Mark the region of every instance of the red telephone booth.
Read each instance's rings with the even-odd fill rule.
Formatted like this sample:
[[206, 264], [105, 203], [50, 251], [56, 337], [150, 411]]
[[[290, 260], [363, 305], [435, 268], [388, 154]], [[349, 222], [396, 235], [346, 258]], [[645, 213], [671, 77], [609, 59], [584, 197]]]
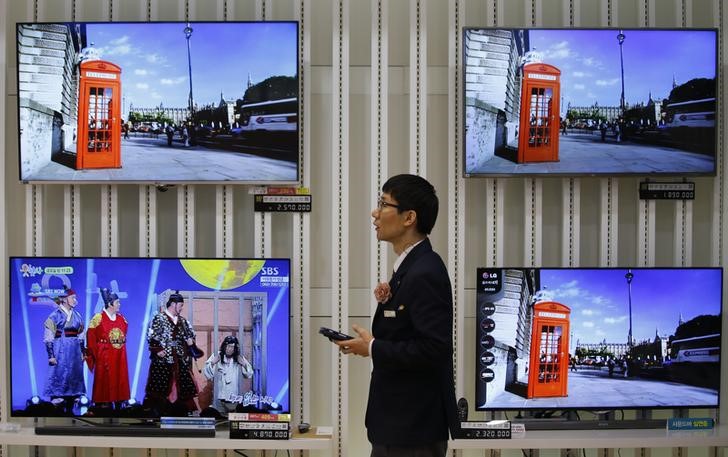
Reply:
[[533, 316], [528, 381], [527, 398], [546, 397], [562, 397], [567, 396], [569, 331], [569, 323], [570, 309], [564, 305], [556, 302], [545, 301], [533, 304]]
[[121, 107], [120, 103], [121, 93], [121, 68], [109, 62], [95, 60], [80, 63], [80, 79], [78, 103], [78, 123], [76, 169], [95, 168], [121, 168]]
[[558, 149], [560, 118], [560, 105], [559, 101], [560, 93], [560, 70], [551, 65], [539, 63], [524, 64], [521, 94], [520, 123], [519, 128], [518, 163], [558, 161]]

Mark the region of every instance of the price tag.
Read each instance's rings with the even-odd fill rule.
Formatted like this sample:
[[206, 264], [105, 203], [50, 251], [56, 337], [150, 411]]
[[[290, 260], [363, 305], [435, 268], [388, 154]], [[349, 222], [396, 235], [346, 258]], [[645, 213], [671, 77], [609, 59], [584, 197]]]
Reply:
[[511, 425], [510, 421], [500, 421], [478, 422], [467, 421], [465, 422], [461, 422], [461, 438], [466, 439], [511, 439]]
[[274, 195], [267, 194], [265, 195], [254, 195], [254, 211], [259, 212], [310, 212], [312, 205], [312, 195], [282, 195], [278, 194]]
[[679, 200], [693, 200], [695, 196], [695, 184], [692, 182], [670, 183], [646, 182], [641, 182], [639, 189], [639, 199], [646, 199]]

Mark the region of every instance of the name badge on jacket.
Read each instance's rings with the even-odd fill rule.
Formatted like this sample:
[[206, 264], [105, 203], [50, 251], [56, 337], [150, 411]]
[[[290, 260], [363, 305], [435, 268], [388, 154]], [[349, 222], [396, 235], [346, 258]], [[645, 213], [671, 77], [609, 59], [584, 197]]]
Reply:
[[392, 318], [396, 317], [396, 311], [392, 310], [384, 310], [383, 315], [387, 318]]

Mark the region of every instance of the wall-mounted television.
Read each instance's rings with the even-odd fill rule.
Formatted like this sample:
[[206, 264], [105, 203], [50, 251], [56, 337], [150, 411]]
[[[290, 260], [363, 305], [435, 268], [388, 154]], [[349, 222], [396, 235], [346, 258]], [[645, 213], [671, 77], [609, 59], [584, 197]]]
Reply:
[[722, 268], [477, 268], [476, 408], [481, 411], [517, 410], [532, 411], [604, 410], [681, 408], [715, 408], [719, 407], [722, 301]]
[[11, 257], [9, 261], [10, 393], [12, 417], [73, 417], [150, 418], [193, 415], [224, 417], [231, 411], [290, 413], [290, 259], [234, 259]]
[[715, 174], [717, 143], [716, 129], [718, 29], [631, 29], [463, 28], [463, 111], [464, 177], [528, 176], [612, 176], [629, 175], [652, 176], [709, 176]]
[[299, 144], [299, 52], [298, 22], [267, 21], [263, 22], [88, 22], [20, 23], [16, 24], [18, 107], [19, 175], [22, 182], [43, 182], [104, 183], [113, 182], [172, 183], [193, 182], [294, 184], [298, 178]]

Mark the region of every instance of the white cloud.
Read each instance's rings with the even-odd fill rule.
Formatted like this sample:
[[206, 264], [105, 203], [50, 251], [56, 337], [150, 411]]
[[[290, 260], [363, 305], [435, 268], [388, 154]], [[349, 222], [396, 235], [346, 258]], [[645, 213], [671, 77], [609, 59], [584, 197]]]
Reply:
[[581, 309], [581, 314], [584, 315], [590, 316], [595, 314], [594, 310], [588, 309], [583, 309], [582, 311]]
[[114, 40], [111, 40], [110, 43], [114, 45], [121, 45], [126, 43], [129, 41], [129, 37], [126, 35], [123, 36]]
[[134, 72], [134, 74], [140, 76], [144, 76], [148, 74], [148, 71], [145, 69], [135, 69]]
[[145, 56], [146, 61], [151, 64], [160, 64], [164, 62], [165, 61], [164, 57], [159, 55], [160, 54], [149, 54]]
[[582, 58], [582, 62], [585, 66], [590, 67], [599, 67], [602, 63], [596, 59], [592, 57], [588, 57], [583, 59]]
[[174, 85], [179, 84], [186, 81], [186, 77], [177, 77], [175, 78], [162, 78], [160, 81], [161, 84], [166, 85]]
[[595, 326], [594, 322], [588, 321], [584, 321], [582, 325], [587, 328], [594, 328]]
[[585, 89], [585, 85], [583, 84], [574, 84], [574, 86], [573, 86], [575, 90], [583, 90]]
[[566, 40], [561, 42], [557, 43], [550, 47], [547, 52], [547, 56], [554, 59], [567, 58], [571, 55], [571, 51]]
[[604, 322], [608, 324], [617, 324], [623, 322], [627, 320], [627, 316], [617, 316], [619, 317], [611, 318], [606, 318], [605, 317]]
[[135, 86], [136, 88], [145, 90], [149, 88], [149, 85], [145, 83], [137, 83]]
[[587, 76], [589, 75], [585, 72], [581, 71], [576, 71], [572, 73], [572, 76], [576, 78], [582, 78]]
[[162, 100], [162, 95], [155, 91], [154, 91], [150, 94], [152, 98], [160, 100], [161, 98]]
[[618, 78], [611, 78], [613, 79], [603, 80], [596, 80], [596, 85], [599, 86], [612, 86], [617, 84], [621, 80]]
[[109, 52], [110, 55], [125, 55], [130, 53], [132, 49], [130, 45], [122, 45], [116, 46], [110, 49]]

